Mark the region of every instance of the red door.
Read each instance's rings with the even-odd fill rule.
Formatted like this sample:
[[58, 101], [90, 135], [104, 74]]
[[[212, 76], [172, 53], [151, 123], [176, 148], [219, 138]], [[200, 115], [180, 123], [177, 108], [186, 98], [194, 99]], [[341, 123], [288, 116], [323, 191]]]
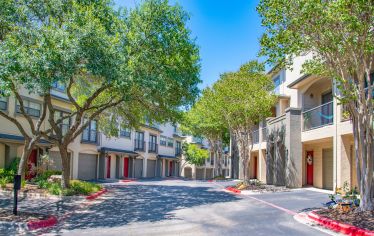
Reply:
[[129, 170], [128, 172], [129, 168], [128, 169], [129, 165], [129, 158], [124, 158], [124, 178], [128, 178], [129, 177], [128, 174]]
[[33, 149], [29, 156], [27, 162], [27, 168], [25, 176], [26, 179], [29, 180], [35, 177], [36, 176], [36, 172], [37, 156], [37, 150], [35, 149], [34, 151]]
[[307, 151], [306, 155], [307, 171], [307, 185], [313, 185], [313, 151]]
[[258, 156], [254, 157], [254, 178], [257, 179], [257, 157]]
[[107, 159], [106, 166], [107, 164], [106, 169], [107, 171], [106, 178], [110, 178], [110, 173], [111, 161], [111, 157], [109, 156], [107, 156]]
[[171, 161], [169, 161], [169, 176], [172, 176], [173, 164], [173, 162]]

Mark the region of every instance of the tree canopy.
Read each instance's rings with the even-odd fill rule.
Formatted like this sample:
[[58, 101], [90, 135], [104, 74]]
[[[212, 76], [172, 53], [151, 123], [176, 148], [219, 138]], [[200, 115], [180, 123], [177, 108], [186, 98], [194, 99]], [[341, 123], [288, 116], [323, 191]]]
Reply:
[[183, 143], [182, 147], [184, 158], [185, 163], [191, 164], [195, 165], [200, 166], [204, 164], [206, 159], [209, 158], [209, 151], [198, 146], [199, 145], [193, 144]]

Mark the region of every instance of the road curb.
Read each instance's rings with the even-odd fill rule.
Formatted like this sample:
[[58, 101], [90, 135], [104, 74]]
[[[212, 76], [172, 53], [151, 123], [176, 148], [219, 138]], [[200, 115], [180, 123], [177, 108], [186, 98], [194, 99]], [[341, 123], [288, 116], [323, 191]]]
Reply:
[[359, 228], [355, 226], [339, 222], [319, 215], [314, 211], [308, 213], [308, 217], [319, 224], [336, 232], [339, 232], [347, 235], [356, 236], [374, 236], [374, 231], [367, 230]]
[[38, 229], [50, 227], [56, 225], [58, 222], [57, 217], [53, 216], [49, 216], [47, 219], [43, 220], [32, 220], [27, 222], [27, 228], [30, 230], [36, 230]]
[[106, 190], [105, 188], [95, 193], [91, 194], [85, 198], [87, 199], [85, 200], [93, 200], [102, 195], [106, 193], [107, 192], [107, 188]]
[[138, 180], [134, 179], [123, 179], [119, 181], [123, 183], [135, 182]]
[[235, 189], [237, 188], [229, 187], [224, 188], [229, 191], [237, 194], [241, 194], [241, 190]]

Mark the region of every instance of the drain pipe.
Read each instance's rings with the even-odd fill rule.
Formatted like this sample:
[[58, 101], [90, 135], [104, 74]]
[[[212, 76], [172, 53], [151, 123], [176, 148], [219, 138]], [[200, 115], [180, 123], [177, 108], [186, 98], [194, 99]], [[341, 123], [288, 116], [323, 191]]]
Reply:
[[338, 153], [337, 145], [338, 139], [338, 134], [337, 130], [338, 122], [337, 105], [338, 107], [337, 100], [337, 92], [336, 81], [334, 78], [333, 81], [334, 95], [333, 97], [335, 109], [334, 108], [335, 116], [335, 152], [335, 157], [334, 155], [335, 161], [335, 192], [338, 187], [337, 184], [338, 172], [337, 174], [338, 167], [337, 169]]

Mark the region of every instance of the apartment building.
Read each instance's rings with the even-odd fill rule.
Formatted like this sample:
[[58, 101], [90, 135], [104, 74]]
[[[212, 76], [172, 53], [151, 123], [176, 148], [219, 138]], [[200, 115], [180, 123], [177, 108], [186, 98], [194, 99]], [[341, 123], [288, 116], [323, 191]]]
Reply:
[[350, 187], [357, 187], [353, 141], [352, 125], [343, 106], [337, 101], [338, 92], [331, 78], [326, 78], [301, 73], [302, 65], [311, 55], [296, 57], [293, 63], [293, 70], [276, 67], [269, 71], [275, 85], [275, 93], [279, 96], [273, 111], [273, 117], [268, 118], [259, 124], [253, 134], [253, 150], [251, 154], [251, 161], [248, 171], [250, 177], [270, 184], [283, 185], [293, 187], [312, 186], [323, 189], [334, 190], [338, 187], [342, 187], [346, 181]]
[[[181, 165], [183, 168], [181, 172], [182, 176], [189, 179], [206, 180], [212, 179], [218, 175], [218, 158], [213, 153], [209, 153], [209, 158], [207, 158], [203, 165], [198, 166], [185, 163], [182, 158]], [[231, 173], [231, 161], [229, 153], [227, 147], [224, 151], [223, 156], [221, 160], [222, 175], [230, 179]], [[207, 140], [203, 138], [200, 138], [192, 136], [186, 136], [185, 140], [187, 143], [191, 143], [197, 145], [203, 149], [209, 150], [209, 145]]]
[[[175, 125], [169, 124], [157, 125], [146, 123], [138, 129], [121, 129], [118, 138], [108, 138], [99, 131], [97, 121], [92, 121], [82, 134], [75, 139], [68, 147], [71, 167], [71, 178], [87, 180], [95, 179], [134, 178], [179, 176], [179, 165], [182, 152], [181, 146], [183, 138]], [[17, 157], [22, 155], [24, 138], [15, 125], [4, 118], [0, 116], [0, 168], [6, 167]], [[41, 140], [28, 158], [28, 165], [27, 176], [33, 177], [35, 168], [39, 165], [42, 155], [48, 155], [50, 160], [49, 169], [61, 170], [61, 160], [58, 148], [45, 140]], [[73, 109], [64, 91], [65, 87], [59, 84], [55, 84], [51, 92], [57, 118], [68, 114]], [[36, 121], [42, 112], [42, 99], [38, 95], [29, 93], [22, 89], [19, 93], [24, 97], [26, 110]], [[15, 117], [24, 127], [28, 127], [27, 121], [20, 113], [15, 97], [11, 96], [7, 98], [0, 98], [0, 109]], [[71, 123], [67, 120], [61, 125], [67, 128]], [[46, 122], [42, 124], [44, 130], [50, 128]]]

